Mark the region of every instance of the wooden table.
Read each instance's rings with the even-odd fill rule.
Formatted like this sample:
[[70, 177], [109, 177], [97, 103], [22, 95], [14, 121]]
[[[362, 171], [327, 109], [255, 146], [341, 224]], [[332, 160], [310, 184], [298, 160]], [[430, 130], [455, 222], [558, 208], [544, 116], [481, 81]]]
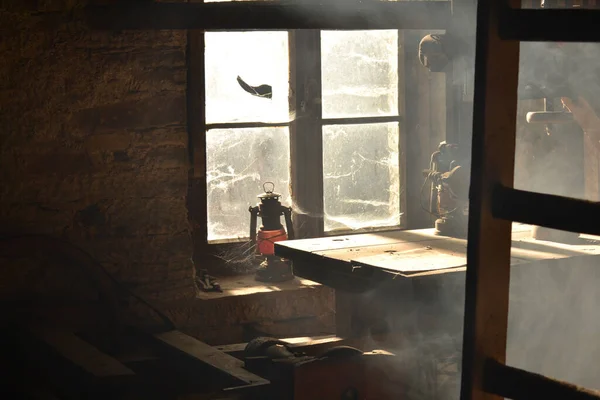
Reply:
[[[430, 350], [440, 359], [451, 353], [460, 358], [464, 307], [464, 283], [466, 267], [466, 240], [435, 235], [432, 229], [361, 234], [279, 242], [275, 246], [276, 255], [292, 260], [295, 275], [336, 288], [336, 336], [364, 339], [365, 351], [380, 347], [395, 352], [418, 348], [415, 342], [425, 342], [439, 350]], [[566, 244], [536, 240], [531, 237], [531, 226], [514, 223], [511, 258], [511, 312], [518, 321], [526, 320], [530, 326], [541, 326], [553, 319], [551, 326], [560, 327], [563, 323], [555, 311], [560, 306], [558, 298], [568, 290], [571, 301], [579, 295], [576, 282], [595, 281], [594, 277], [600, 278], [600, 237], [582, 236], [576, 244]], [[513, 352], [518, 355], [529, 347], [536, 353], [549, 352], [548, 347], [558, 347], [555, 343], [542, 343], [537, 336], [527, 338], [529, 342]], [[514, 336], [529, 336], [520, 321], [514, 324]], [[516, 356], [514, 365], [535, 371], [535, 365], [522, 365], [529, 362], [524, 355], [520, 362]], [[551, 284], [540, 284], [539, 274], [546, 276]], [[420, 361], [427, 350], [418, 350]], [[570, 282], [567, 289], [560, 285], [562, 281]], [[584, 319], [590, 316], [575, 309]], [[600, 290], [597, 298], [600, 305]]]
[[[294, 264], [294, 273], [298, 276], [335, 287], [356, 291], [368, 290], [370, 286], [365, 286], [364, 277], [379, 278], [387, 276], [392, 279], [405, 278], [414, 278], [466, 271], [466, 240], [436, 235], [433, 228], [429, 229], [397, 231], [284, 241], [275, 243], [276, 255], [290, 259]], [[511, 266], [530, 263], [537, 261], [600, 254], [600, 237], [582, 237], [578, 244], [564, 244], [531, 239], [531, 226], [514, 223], [513, 228], [513, 245], [511, 255]], [[348, 280], [338, 281], [338, 275], [348, 273], [357, 275], [355, 288], [345, 286]]]

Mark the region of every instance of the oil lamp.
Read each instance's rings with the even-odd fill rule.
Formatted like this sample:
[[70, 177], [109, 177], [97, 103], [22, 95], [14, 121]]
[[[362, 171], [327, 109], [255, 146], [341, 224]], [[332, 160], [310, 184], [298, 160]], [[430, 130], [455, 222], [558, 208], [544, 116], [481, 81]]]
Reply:
[[[260, 265], [256, 273], [256, 280], [266, 282], [280, 282], [293, 279], [290, 262], [274, 255], [274, 242], [295, 238], [291, 218], [291, 207], [286, 207], [281, 204], [279, 200], [281, 195], [274, 192], [274, 184], [266, 181], [263, 185], [264, 193], [257, 196], [261, 201], [255, 206], [250, 206], [249, 211], [251, 215], [250, 226], [250, 238], [256, 246], [256, 252], [258, 256], [264, 259]], [[261, 217], [262, 223], [257, 234], [257, 218]], [[280, 217], [284, 215], [287, 232], [281, 223]]]

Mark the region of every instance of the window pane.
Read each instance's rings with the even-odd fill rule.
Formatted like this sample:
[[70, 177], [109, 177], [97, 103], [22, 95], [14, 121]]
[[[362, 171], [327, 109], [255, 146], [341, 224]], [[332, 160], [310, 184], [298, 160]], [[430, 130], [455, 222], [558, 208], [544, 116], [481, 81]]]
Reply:
[[398, 34], [396, 30], [374, 31], [323, 31], [321, 35], [322, 61], [323, 117], [328, 118], [398, 115]]
[[208, 131], [206, 136], [207, 150], [208, 233], [208, 241], [249, 237], [250, 219], [249, 206], [254, 206], [259, 201], [256, 196], [263, 192], [263, 183], [268, 180], [274, 183], [276, 192], [282, 195], [282, 203], [290, 204], [289, 183], [289, 133], [287, 127], [277, 128], [228, 129], [216, 129]]
[[398, 226], [400, 222], [399, 138], [398, 123], [382, 123], [380, 124], [340, 125], [323, 126], [325, 231], [329, 231], [341, 229], [346, 230], [373, 227]]
[[[205, 39], [206, 98], [206, 123], [243, 122], [284, 122], [289, 120], [289, 65], [288, 36], [287, 32], [207, 32]], [[238, 75], [245, 82], [252, 86], [268, 85], [272, 87], [272, 98], [256, 96], [245, 91], [237, 80]]]

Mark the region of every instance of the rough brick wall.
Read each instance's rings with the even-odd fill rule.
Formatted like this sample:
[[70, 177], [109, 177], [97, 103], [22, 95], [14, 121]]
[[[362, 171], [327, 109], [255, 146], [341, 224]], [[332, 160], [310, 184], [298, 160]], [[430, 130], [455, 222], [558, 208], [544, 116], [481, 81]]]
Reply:
[[88, 251], [121, 281], [144, 297], [165, 301], [194, 297], [192, 250], [186, 204], [188, 173], [186, 118], [186, 31], [126, 32], [90, 32], [72, 12], [83, 5], [83, 1], [73, 0], [20, 1], [0, 3], [0, 234], [11, 234], [21, 232], [49, 234], [67, 239]]

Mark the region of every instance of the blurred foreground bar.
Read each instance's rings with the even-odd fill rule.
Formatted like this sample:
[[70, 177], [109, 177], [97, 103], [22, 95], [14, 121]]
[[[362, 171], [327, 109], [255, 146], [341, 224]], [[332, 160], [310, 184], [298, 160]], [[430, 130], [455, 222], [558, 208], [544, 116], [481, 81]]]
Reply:
[[484, 377], [484, 388], [488, 393], [492, 393], [502, 397], [517, 400], [530, 400], [534, 399], [555, 400], [561, 400], [565, 399], [576, 400], [600, 400], [600, 393], [568, 383], [502, 364], [494, 360], [490, 359], [485, 362]]
[[[492, 213], [494, 217], [501, 219], [566, 231], [596, 235], [600, 235], [600, 203], [585, 200], [519, 190], [497, 185], [494, 190], [494, 195], [492, 199]], [[586, 216], [582, 220], [581, 216]]]
[[360, 2], [347, 1], [342, 4], [313, 4], [301, 5], [296, 2], [264, 2], [174, 3], [135, 2], [103, 6], [89, 6], [84, 9], [85, 18], [89, 27], [98, 30], [147, 30], [170, 29], [235, 30], [277, 30], [300, 29], [360, 30], [369, 29], [425, 29], [440, 30], [445, 29], [451, 24], [451, 1], [414, 1], [390, 2], [373, 0]]
[[499, 36], [504, 40], [530, 41], [539, 42], [545, 41], [550, 42], [595, 42], [600, 41], [600, 32], [597, 28], [600, 17], [600, 9], [585, 9], [581, 8], [563, 9], [507, 9], [500, 15], [499, 24]]

